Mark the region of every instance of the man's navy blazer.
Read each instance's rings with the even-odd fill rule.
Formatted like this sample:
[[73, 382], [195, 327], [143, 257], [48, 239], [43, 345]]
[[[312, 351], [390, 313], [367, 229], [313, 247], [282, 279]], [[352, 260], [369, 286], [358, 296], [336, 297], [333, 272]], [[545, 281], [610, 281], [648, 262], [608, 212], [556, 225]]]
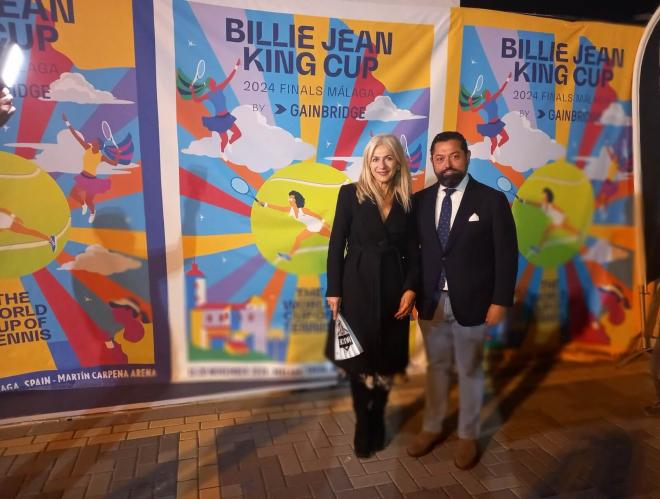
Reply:
[[435, 207], [440, 183], [435, 183], [414, 195], [414, 210], [421, 249], [421, 287], [417, 293], [416, 302], [419, 318], [428, 320], [432, 319], [439, 297], [437, 290], [442, 268], [445, 268], [450, 301], [455, 318], [462, 326], [473, 326], [483, 324], [490, 304], [512, 306], [517, 274], [518, 252], [516, 230], [510, 206], [505, 195], [499, 191], [476, 181], [470, 176], [457, 213], [450, 231], [447, 248], [442, 248], [436, 232]]

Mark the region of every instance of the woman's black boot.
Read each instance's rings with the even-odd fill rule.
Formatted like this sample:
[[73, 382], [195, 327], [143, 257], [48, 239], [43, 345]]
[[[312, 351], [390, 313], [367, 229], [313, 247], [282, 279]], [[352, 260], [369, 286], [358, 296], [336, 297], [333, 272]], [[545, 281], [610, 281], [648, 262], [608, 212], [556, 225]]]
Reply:
[[377, 452], [385, 448], [386, 440], [385, 409], [389, 393], [390, 391], [380, 386], [375, 386], [372, 391], [371, 397], [372, 401], [371, 407], [369, 424], [370, 430], [370, 447], [373, 452]]
[[374, 454], [371, 447], [370, 428], [370, 422], [371, 391], [360, 381], [356, 379], [351, 379], [351, 388], [353, 401], [353, 405], [356, 417], [356, 422], [354, 438], [354, 449], [356, 457], [365, 458], [370, 457]]

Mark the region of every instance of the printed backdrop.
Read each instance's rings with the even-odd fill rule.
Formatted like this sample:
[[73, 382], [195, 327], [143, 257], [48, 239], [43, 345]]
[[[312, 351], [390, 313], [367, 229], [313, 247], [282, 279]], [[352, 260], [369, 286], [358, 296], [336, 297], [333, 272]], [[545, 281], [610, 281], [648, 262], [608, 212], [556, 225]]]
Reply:
[[566, 23], [552, 20], [469, 9], [455, 9], [452, 18], [449, 58], [460, 68], [448, 81], [445, 126], [455, 127], [467, 137], [472, 155], [470, 172], [481, 181], [504, 192], [512, 204], [520, 248], [517, 302], [505, 327], [495, 332], [495, 344], [515, 347], [524, 352], [550, 352], [576, 358], [596, 358], [623, 352], [639, 328], [639, 318], [634, 251], [635, 243], [631, 141], [631, 79], [636, 50], [643, 29], [634, 27], [593, 23]]
[[[517, 302], [506, 324], [493, 331], [493, 348], [507, 347], [524, 354], [546, 352], [583, 359], [608, 358], [625, 350], [639, 326], [632, 203], [630, 89], [635, 51], [642, 32], [640, 28], [594, 23], [571, 23], [471, 9], [449, 9], [452, 2], [434, 8], [337, 2], [309, 5], [277, 0], [264, 4], [231, 0], [165, 0], [154, 2], [75, 0], [64, 2], [32, 2], [27, 9], [6, 2], [0, 15], [8, 37], [22, 47], [28, 59], [13, 91], [17, 112], [0, 133], [0, 391], [110, 385], [159, 380], [207, 379], [311, 378], [333, 374], [322, 355], [328, 317], [324, 299], [326, 251], [339, 186], [358, 179], [363, 148], [373, 134], [392, 133], [400, 138], [410, 162], [416, 191], [435, 181], [428, 159], [429, 138], [442, 129], [460, 129], [470, 142], [472, 176], [508, 194], [517, 226], [521, 254]], [[412, 326], [411, 351], [421, 350]]]
[[131, 0], [50, 2], [51, 11], [41, 2], [31, 3], [29, 9], [7, 4], [2, 8], [2, 23], [8, 38], [21, 46], [27, 59], [17, 82], [11, 89], [18, 111], [0, 132], [0, 373], [0, 391], [108, 385], [157, 379], [162, 372], [156, 358], [154, 340], [167, 347], [167, 325], [154, 332], [150, 280], [155, 275], [149, 264], [148, 224], [143, 187], [146, 171], [142, 168]]
[[[298, 10], [271, 12], [250, 9], [245, 1], [240, 8], [222, 6], [219, 2], [174, 1], [171, 33], [157, 34], [160, 84], [171, 91], [167, 99], [159, 99], [161, 121], [176, 116], [168, 140], [175, 146], [162, 156], [172, 162], [163, 171], [177, 175], [165, 189], [166, 200], [180, 194], [180, 220], [166, 219], [166, 226], [180, 226], [183, 236], [181, 261], [170, 259], [171, 301], [186, 303], [181, 319], [172, 321], [187, 332], [176, 336], [177, 371], [183, 379], [312, 376], [332, 374], [331, 368], [322, 355], [329, 317], [324, 300], [327, 247], [339, 186], [358, 179], [363, 148], [374, 133], [394, 133], [404, 144], [418, 189], [424, 184], [428, 129], [438, 130], [442, 97], [442, 70], [437, 62], [449, 17], [449, 9], [385, 9], [379, 13], [351, 3], [351, 9], [331, 8], [336, 12], [351, 12], [351, 17], [333, 17], [322, 13], [304, 14]], [[172, 270], [183, 269], [180, 284], [172, 280]], [[171, 38], [174, 50], [174, 67], [169, 60], [168, 42]], [[170, 243], [177, 243], [178, 231], [172, 230]]]

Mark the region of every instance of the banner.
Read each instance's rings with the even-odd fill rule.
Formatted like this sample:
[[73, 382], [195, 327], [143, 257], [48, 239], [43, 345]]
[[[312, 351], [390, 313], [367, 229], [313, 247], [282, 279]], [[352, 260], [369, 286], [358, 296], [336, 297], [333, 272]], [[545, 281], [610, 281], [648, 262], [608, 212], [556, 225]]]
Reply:
[[424, 185], [429, 131], [440, 131], [444, 81], [444, 55], [449, 9], [337, 3], [305, 7], [293, 2], [272, 2], [271, 11], [257, 10], [255, 2], [175, 1], [156, 3], [156, 48], [163, 171], [170, 302], [185, 304], [181, 315], [172, 307], [174, 372], [177, 379], [225, 378], [229, 379], [282, 378], [327, 376], [335, 372], [323, 356], [329, 315], [325, 302], [327, 248], [339, 186], [357, 179], [361, 169], [363, 148], [373, 134], [391, 133], [400, 138], [408, 155], [417, 189]]
[[643, 239], [644, 244], [640, 249], [643, 253], [644, 264], [642, 270], [645, 282], [649, 283], [660, 279], [660, 193], [658, 187], [660, 183], [660, 141], [656, 140], [660, 126], [660, 63], [659, 59], [660, 49], [660, 10], [657, 10], [647, 27], [640, 43], [635, 69], [633, 89], [634, 100], [633, 105], [634, 112], [633, 119], [635, 158], [636, 192], [640, 198]]
[[459, 70], [448, 76], [445, 128], [455, 127], [467, 137], [471, 152], [470, 173], [478, 180], [504, 192], [511, 203], [517, 229], [520, 254], [516, 304], [507, 325], [495, 332], [495, 345], [518, 347], [521, 352], [543, 352], [575, 358], [605, 358], [624, 351], [639, 325], [635, 280], [631, 119], [631, 78], [636, 49], [642, 30], [636, 27], [586, 22], [575, 23], [472, 9], [453, 9], [449, 58]]
[[11, 89], [17, 111], [1, 131], [0, 174], [0, 380], [0, 391], [115, 385], [124, 382], [153, 381], [169, 374], [156, 354], [158, 344], [167, 356], [168, 327], [152, 304], [154, 278], [158, 273], [152, 256], [152, 228], [162, 226], [161, 212], [145, 213], [145, 186], [147, 177], [158, 185], [158, 164], [148, 176], [141, 161], [139, 106], [131, 0], [87, 1], [50, 2], [48, 11], [41, 2], [27, 4], [5, 3], [0, 14], [4, 43], [16, 42], [27, 59], [16, 83]]

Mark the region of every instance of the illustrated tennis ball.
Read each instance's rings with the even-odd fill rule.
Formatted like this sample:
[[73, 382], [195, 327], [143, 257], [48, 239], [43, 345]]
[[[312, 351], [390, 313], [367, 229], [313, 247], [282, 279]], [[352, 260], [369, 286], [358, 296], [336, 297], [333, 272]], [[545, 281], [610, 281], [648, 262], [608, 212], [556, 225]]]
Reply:
[[[528, 177], [517, 192], [517, 197], [512, 206], [513, 215], [516, 223], [519, 251], [533, 264], [545, 268], [556, 267], [568, 261], [577, 254], [584, 243], [592, 218], [594, 206], [594, 196], [590, 180], [583, 171], [574, 165], [563, 160], [559, 160], [539, 168]], [[539, 204], [546, 198], [548, 190], [552, 199], [552, 207], [542, 208]]]
[[[314, 162], [303, 162], [282, 169], [275, 173], [261, 186], [256, 196], [262, 203], [267, 203], [268, 207], [261, 207], [257, 202], [253, 204], [251, 218], [252, 229], [258, 249], [266, 259], [282, 270], [300, 275], [321, 274], [326, 272], [327, 250], [339, 188], [350, 180], [345, 174], [329, 166]], [[303, 220], [296, 219], [290, 214], [289, 195], [290, 191], [297, 191], [304, 199], [304, 208], [308, 215], [303, 214]], [[297, 237], [301, 241], [297, 251], [293, 251]]]
[[[65, 196], [56, 182], [52, 177], [33, 162], [6, 152], [0, 152], [0, 213], [9, 212], [15, 216], [14, 220], [33, 233], [20, 233], [15, 225], [13, 230], [2, 225], [0, 229], [0, 277], [17, 277], [32, 273], [50, 263], [63, 248], [66, 242], [70, 225], [70, 210]], [[47, 236], [56, 235], [56, 248], [54, 252], [48, 241], [34, 233]]]

